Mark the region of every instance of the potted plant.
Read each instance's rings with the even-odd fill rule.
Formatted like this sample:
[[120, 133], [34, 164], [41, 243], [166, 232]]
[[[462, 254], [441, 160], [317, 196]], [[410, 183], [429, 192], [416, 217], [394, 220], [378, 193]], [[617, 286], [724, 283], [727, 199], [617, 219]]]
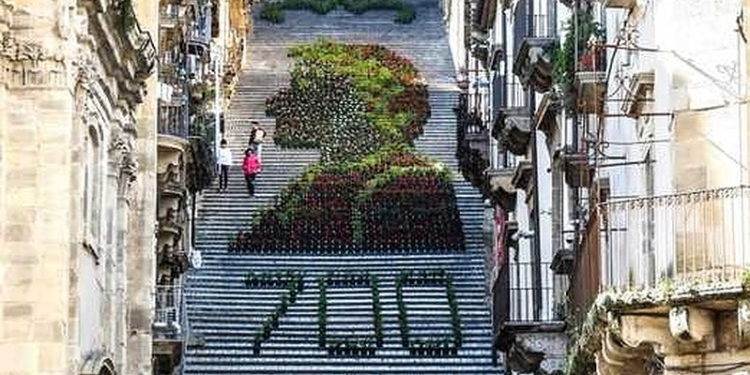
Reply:
[[567, 108], [571, 109], [574, 103], [570, 98], [575, 98], [573, 87], [576, 70], [590, 70], [597, 61], [598, 56], [588, 45], [591, 39], [600, 39], [604, 37], [604, 29], [601, 24], [594, 19], [593, 15], [585, 11], [579, 11], [571, 16], [565, 23], [565, 37], [563, 43], [558, 46], [555, 56], [553, 75], [553, 81], [565, 98], [569, 98], [564, 103]]

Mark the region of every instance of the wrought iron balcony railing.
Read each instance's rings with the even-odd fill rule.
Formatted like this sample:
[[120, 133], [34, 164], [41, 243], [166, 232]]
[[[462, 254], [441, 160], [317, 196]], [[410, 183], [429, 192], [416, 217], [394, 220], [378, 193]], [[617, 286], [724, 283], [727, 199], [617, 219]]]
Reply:
[[183, 95], [181, 98], [175, 97], [169, 101], [162, 102], [159, 107], [158, 130], [159, 134], [171, 135], [183, 138], [187, 138], [189, 134], [189, 127], [187, 101]]
[[525, 38], [550, 38], [555, 36], [555, 22], [554, 17], [548, 15], [546, 7], [542, 9], [534, 9], [534, 0], [520, 0], [516, 6], [513, 16], [513, 47], [514, 55], [517, 55], [521, 44]]
[[750, 186], [735, 187], [608, 202], [598, 205], [602, 228], [602, 261], [601, 284], [603, 289], [626, 291], [656, 288], [666, 283], [670, 289], [679, 291], [685, 288], [693, 293], [713, 292], [740, 287], [750, 264]]
[[202, 29], [197, 27], [192, 27], [188, 32], [188, 41], [191, 43], [196, 43], [201, 45], [206, 46], [210, 45], [211, 41], [211, 35], [210, 30], [206, 29]]
[[179, 335], [182, 331], [184, 321], [183, 316], [184, 311], [183, 288], [181, 285], [160, 285], [156, 287], [154, 328], [164, 332], [168, 332], [174, 335]]
[[[550, 262], [543, 262], [538, 265], [532, 262], [517, 262], [511, 261], [501, 272], [499, 280], [505, 284], [496, 288], [494, 297], [495, 305], [495, 320], [504, 325], [513, 324], [522, 324], [552, 322], [557, 322], [563, 320], [561, 310], [555, 300], [554, 289], [554, 273], [550, 268]], [[541, 272], [539, 277], [534, 277], [537, 271]], [[506, 311], [498, 311], [499, 308]]]
[[160, 12], [160, 26], [163, 28], [172, 28], [176, 27], [180, 24], [180, 20], [181, 16], [179, 11], [176, 9], [169, 10], [164, 10]]

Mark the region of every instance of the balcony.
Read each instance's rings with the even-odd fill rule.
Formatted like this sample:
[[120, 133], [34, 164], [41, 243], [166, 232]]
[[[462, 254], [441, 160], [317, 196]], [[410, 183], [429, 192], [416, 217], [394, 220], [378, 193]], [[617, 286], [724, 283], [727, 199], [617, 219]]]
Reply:
[[741, 186], [728, 188], [607, 202], [598, 206], [604, 231], [601, 281], [603, 289], [627, 292], [653, 293], [649, 300], [667, 298], [673, 302], [683, 298], [693, 298], [710, 295], [729, 294], [741, 291], [750, 265], [750, 201], [750, 186]]
[[181, 285], [160, 285], [156, 287], [155, 304], [155, 314], [153, 326], [153, 335], [154, 333], [153, 345], [154, 365], [155, 369], [154, 374], [171, 374], [180, 363], [185, 339], [184, 324], [185, 322], [184, 315], [183, 289]]
[[542, 362], [548, 354], [561, 354], [565, 352], [564, 321], [561, 306], [555, 299], [554, 275], [549, 268], [550, 264], [546, 262], [540, 263], [512, 261], [505, 268], [501, 270], [496, 283], [493, 287], [493, 313], [494, 347], [506, 353], [506, 364], [510, 370], [523, 373], [532, 373], [539, 369]]
[[554, 18], [540, 12], [546, 12], [548, 9], [534, 9], [534, 2], [527, 0], [520, 0], [516, 6], [513, 16], [514, 22], [513, 26], [514, 50], [513, 73], [518, 76], [524, 87], [530, 87], [540, 93], [548, 91], [552, 85], [552, 73], [554, 66], [555, 48], [556, 42]]
[[159, 27], [166, 29], [171, 29], [176, 28], [180, 25], [181, 21], [181, 16], [179, 11], [171, 10], [165, 10], [160, 12], [160, 20]]
[[489, 167], [489, 136], [488, 131], [481, 118], [477, 113], [467, 113], [467, 108], [463, 105], [456, 109], [457, 115], [457, 156], [459, 160], [459, 167], [465, 179], [478, 188], [484, 185], [485, 181], [484, 171]]
[[526, 155], [531, 137], [531, 116], [528, 107], [511, 107], [502, 110], [495, 119], [492, 130], [492, 134], [504, 148], [515, 155]]
[[604, 7], [611, 8], [617, 8], [630, 9], [634, 8], [637, 4], [637, 0], [600, 0]]
[[515, 211], [517, 194], [516, 193], [516, 189], [512, 182], [515, 172], [515, 170], [511, 168], [503, 168], [499, 169], [491, 169], [486, 172], [488, 181], [489, 190], [487, 194], [494, 205], [499, 205], [505, 212], [510, 212]]
[[154, 331], [163, 334], [171, 335], [173, 337], [180, 337], [182, 330], [182, 325], [183, 319], [182, 315], [183, 309], [183, 303], [182, 294], [183, 290], [181, 285], [160, 285], [156, 287], [155, 313], [154, 324]]
[[196, 27], [191, 27], [187, 34], [188, 45], [189, 44], [201, 47], [205, 50], [210, 46], [211, 41], [211, 37], [210, 32], [206, 29], [200, 29]]
[[542, 98], [537, 107], [536, 113], [534, 117], [535, 129], [542, 131], [544, 134], [547, 147], [550, 154], [555, 153], [556, 139], [561, 138], [560, 129], [557, 119], [557, 117], [562, 107], [561, 102], [554, 93], [548, 92], [542, 96]]
[[555, 166], [563, 170], [566, 184], [572, 188], [583, 188], [590, 187], [595, 173], [594, 167], [589, 161], [587, 153], [582, 151], [576, 152], [571, 146], [567, 146], [553, 153], [553, 162]]
[[161, 101], [159, 108], [159, 113], [158, 130], [159, 134], [172, 136], [182, 138], [187, 138], [189, 134], [189, 127], [187, 103], [187, 98], [183, 95], [172, 95], [169, 101]]
[[489, 160], [488, 153], [489, 155], [489, 136], [487, 128], [484, 125], [482, 120], [478, 116], [474, 115], [471, 121], [464, 123], [465, 127], [465, 138], [466, 146], [470, 149], [475, 150], [480, 154], [483, 159]]
[[[143, 102], [145, 95], [145, 80], [151, 75], [156, 64], [157, 51], [150, 33], [142, 29], [133, 6], [132, 2], [109, 2], [105, 5], [88, 1], [84, 1], [79, 4], [79, 10], [87, 12], [88, 26], [86, 30], [97, 44], [97, 52], [101, 54], [103, 61], [113, 62], [108, 68], [108, 74], [116, 78], [110, 85], [116, 85], [119, 99], [124, 100], [130, 108]], [[102, 5], [107, 11], [102, 13]], [[110, 68], [118, 71], [109, 71]]]
[[511, 182], [515, 189], [528, 190], [533, 184], [534, 177], [533, 174], [533, 167], [531, 161], [527, 160], [520, 160], [515, 169]]
[[554, 47], [556, 42], [556, 38], [546, 37], [529, 37], [524, 38], [514, 60], [513, 71], [519, 78], [524, 87], [530, 87], [539, 93], [543, 93], [549, 90], [553, 85], [552, 73], [554, 66]]
[[604, 50], [594, 50], [585, 51], [576, 65], [577, 70], [575, 74], [575, 85], [577, 96], [577, 107], [578, 113], [587, 114], [599, 113], [602, 109], [607, 89], [606, 72], [606, 54]]

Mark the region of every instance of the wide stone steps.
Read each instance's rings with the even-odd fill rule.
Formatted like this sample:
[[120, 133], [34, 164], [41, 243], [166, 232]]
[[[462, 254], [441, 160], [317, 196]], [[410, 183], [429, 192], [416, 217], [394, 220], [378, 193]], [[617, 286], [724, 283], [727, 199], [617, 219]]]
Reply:
[[[322, 16], [302, 11], [287, 11], [285, 23], [276, 25], [256, 19], [249, 43], [247, 70], [240, 72], [235, 94], [225, 118], [226, 136], [236, 164], [230, 170], [229, 191], [218, 193], [215, 187], [201, 193], [196, 222], [195, 248], [201, 252], [202, 267], [190, 271], [186, 296], [191, 335], [202, 338], [203, 346], [188, 348], [184, 362], [184, 373], [188, 375], [261, 374], [385, 374], [493, 374], [501, 372], [495, 366], [491, 348], [492, 334], [485, 287], [482, 239], [483, 202], [477, 191], [459, 175], [455, 155], [456, 118], [453, 109], [458, 103], [454, 68], [437, 0], [421, 0], [415, 3], [418, 18], [411, 26], [392, 23], [394, 12], [386, 11], [354, 15], [338, 10]], [[379, 43], [413, 60], [427, 83], [430, 95], [431, 114], [422, 136], [415, 141], [415, 147], [453, 170], [457, 203], [460, 208], [467, 248], [464, 252], [429, 249], [419, 252], [380, 252], [373, 250], [344, 251], [338, 254], [317, 254], [301, 249], [287, 253], [229, 253], [226, 242], [241, 229], [247, 229], [255, 213], [274, 204], [278, 193], [307, 166], [319, 161], [319, 153], [313, 150], [293, 150], [276, 147], [272, 141], [276, 120], [265, 116], [265, 100], [288, 85], [290, 60], [286, 55], [288, 47], [313, 41], [321, 37], [352, 43]], [[318, 279], [329, 271], [366, 272], [378, 276], [384, 339], [383, 345], [371, 357], [333, 356], [318, 346]], [[404, 270], [443, 270], [453, 276], [464, 343], [454, 356], [425, 356], [412, 353], [401, 345], [396, 297], [395, 278]], [[369, 287], [328, 286], [328, 337], [373, 335], [372, 295]], [[404, 286], [411, 338], [441, 338], [451, 335], [450, 314], [444, 286]], [[253, 350], [253, 338], [258, 328], [278, 305], [283, 289], [247, 288], [244, 283], [247, 272], [296, 270], [304, 274], [304, 288], [257, 355]], [[258, 121], [269, 133], [262, 151], [264, 170], [256, 181], [256, 196], [247, 197], [240, 164], [249, 137], [251, 121]]]

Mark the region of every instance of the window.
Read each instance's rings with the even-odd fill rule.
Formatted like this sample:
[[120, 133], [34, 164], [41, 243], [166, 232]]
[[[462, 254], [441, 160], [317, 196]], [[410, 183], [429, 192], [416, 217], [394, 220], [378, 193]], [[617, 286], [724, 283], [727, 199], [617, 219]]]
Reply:
[[86, 135], [85, 146], [84, 173], [84, 220], [85, 236], [90, 245], [98, 245], [100, 237], [101, 223], [102, 195], [102, 167], [103, 159], [101, 143], [101, 139], [97, 130], [93, 127], [89, 127]]

